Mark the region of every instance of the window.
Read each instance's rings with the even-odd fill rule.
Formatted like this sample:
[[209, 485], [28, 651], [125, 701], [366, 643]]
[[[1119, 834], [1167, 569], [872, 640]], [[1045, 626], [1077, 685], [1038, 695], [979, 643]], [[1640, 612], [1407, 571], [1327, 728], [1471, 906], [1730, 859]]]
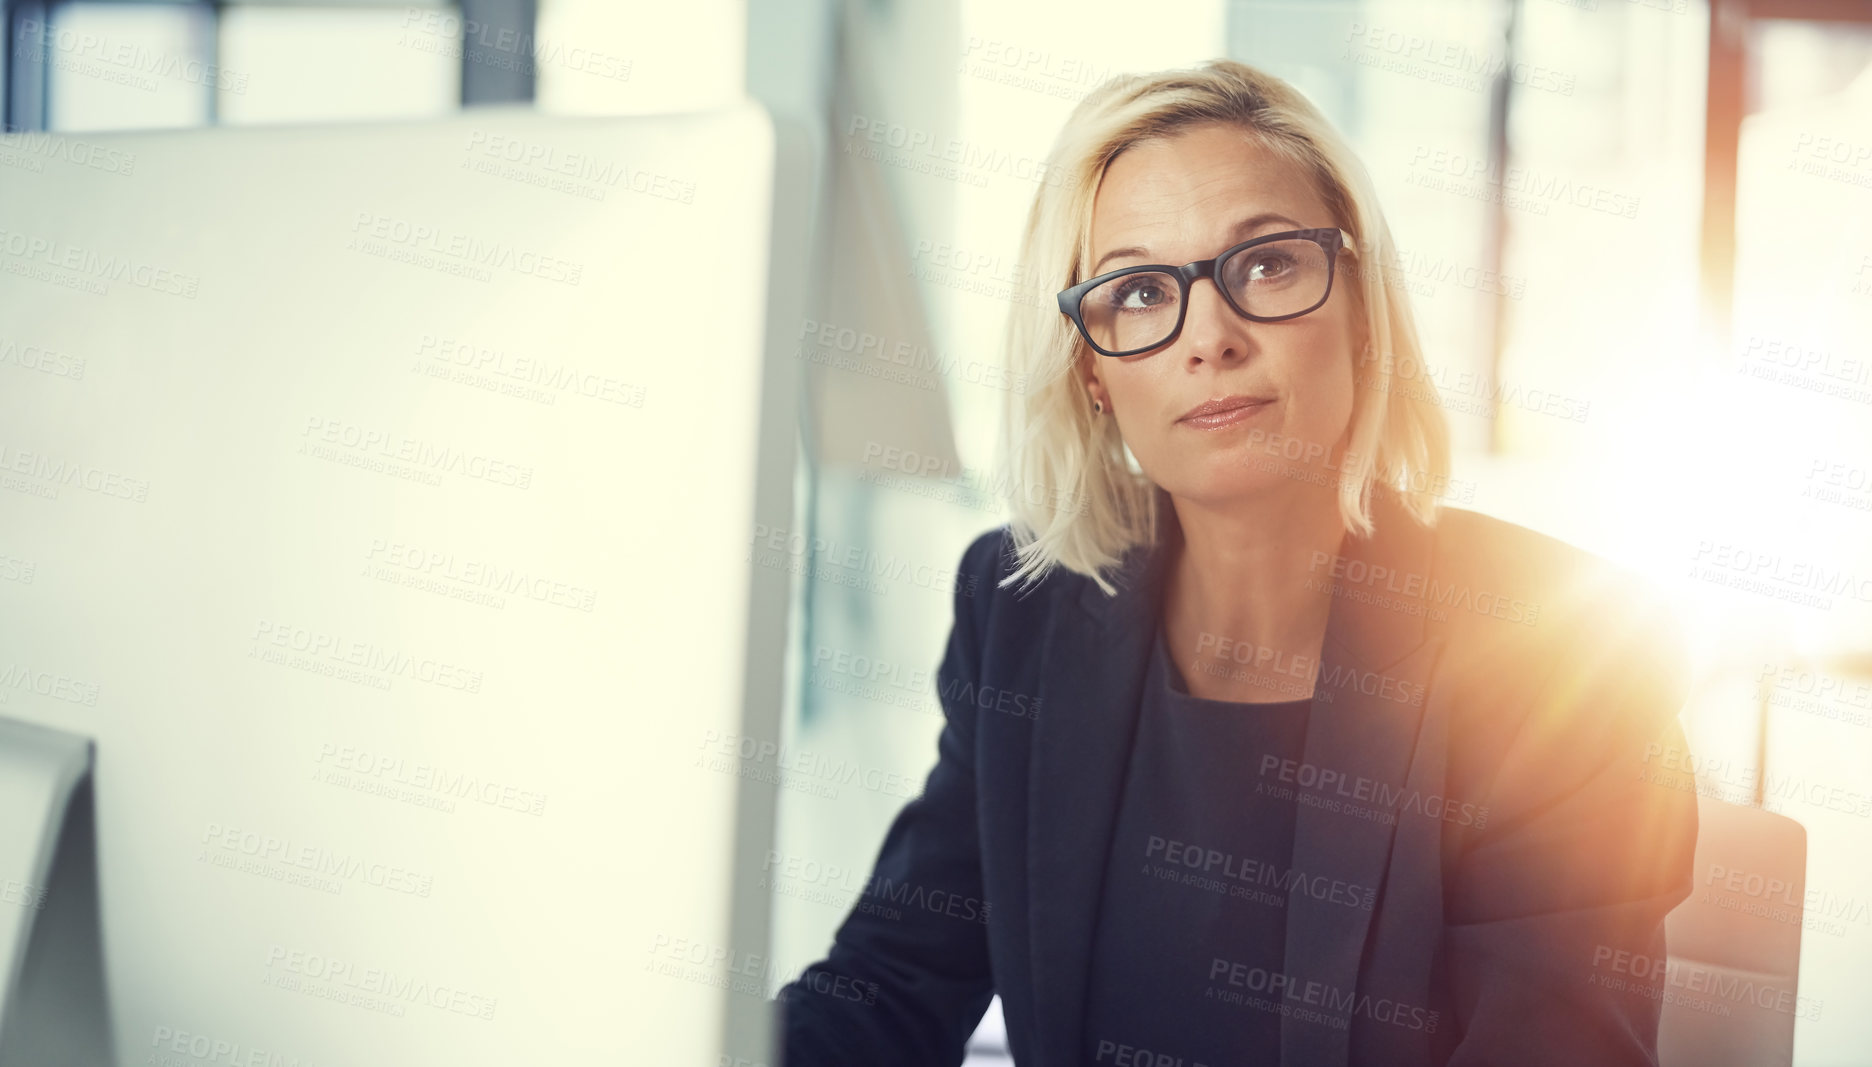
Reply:
[[206, 4], [141, 4], [85, 2], [53, 6], [41, 32], [48, 128], [73, 131], [191, 126], [211, 122], [215, 76], [213, 12]]
[[13, 36], [4, 59], [8, 128], [83, 131], [177, 128], [207, 125], [418, 118], [452, 113], [465, 103], [532, 101], [532, 6], [515, 0], [467, 0], [462, 6], [375, 2], [323, 6], [233, 2], [219, 6], [194, 0], [71, 0], [0, 0]]

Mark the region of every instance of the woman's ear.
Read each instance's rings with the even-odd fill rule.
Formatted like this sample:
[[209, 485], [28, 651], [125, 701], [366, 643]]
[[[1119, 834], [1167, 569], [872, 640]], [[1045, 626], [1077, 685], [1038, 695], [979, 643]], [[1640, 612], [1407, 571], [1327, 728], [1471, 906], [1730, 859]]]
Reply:
[[1096, 365], [1087, 357], [1083, 349], [1076, 369], [1087, 398], [1086, 402], [1092, 409], [1094, 415], [1109, 414], [1112, 410], [1112, 403], [1103, 382], [1099, 380], [1096, 370]]

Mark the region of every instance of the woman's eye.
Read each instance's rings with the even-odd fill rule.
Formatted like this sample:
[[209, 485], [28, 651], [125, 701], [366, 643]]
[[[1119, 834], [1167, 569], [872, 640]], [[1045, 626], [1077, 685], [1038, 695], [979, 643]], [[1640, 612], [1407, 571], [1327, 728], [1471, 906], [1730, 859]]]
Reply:
[[1281, 253], [1271, 253], [1256, 257], [1249, 264], [1248, 278], [1252, 281], [1281, 279], [1295, 268], [1291, 258]]
[[1142, 309], [1155, 307], [1168, 302], [1167, 293], [1161, 285], [1155, 282], [1140, 282], [1125, 288], [1119, 295], [1119, 307], [1129, 309]]

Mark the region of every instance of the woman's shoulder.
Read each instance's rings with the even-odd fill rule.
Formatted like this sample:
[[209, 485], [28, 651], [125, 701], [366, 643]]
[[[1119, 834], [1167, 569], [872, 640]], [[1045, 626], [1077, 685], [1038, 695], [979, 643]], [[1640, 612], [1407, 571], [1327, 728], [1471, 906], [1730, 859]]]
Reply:
[[1018, 567], [1017, 544], [1011, 523], [1004, 523], [975, 536], [963, 552], [957, 574], [964, 580], [973, 579], [976, 585], [1024, 600], [1038, 597], [1043, 599], [1067, 591], [1079, 576], [1064, 567], [1054, 566], [1020, 581], [1003, 585]]
[[[1045, 632], [1054, 613], [1068, 605], [1079, 605], [1074, 611], [1087, 611], [1097, 585], [1089, 578], [1059, 564], [1043, 566], [1023, 574], [1012, 524], [1004, 523], [973, 536], [956, 565], [957, 613], [971, 612], [977, 634], [995, 632], [1033, 637]], [[1130, 549], [1125, 558], [1127, 570], [1136, 569], [1148, 552], [1148, 547]]]
[[1014, 544], [1011, 524], [1004, 523], [999, 526], [983, 531], [973, 538], [963, 552], [959, 573], [991, 582], [1005, 576], [1011, 563]]
[[[1654, 755], [1683, 744], [1677, 719], [1692, 691], [1693, 675], [1680, 621], [1660, 585], [1640, 573], [1555, 537], [1474, 512], [1446, 509], [1437, 523], [1435, 554], [1455, 579], [1524, 599], [1524, 618], [1519, 623], [1471, 612], [1450, 619], [1437, 673], [1449, 712], [1446, 787], [1448, 794], [1482, 806], [1492, 832], [1509, 832], [1546, 812], [1591, 811], [1591, 804], [1678, 804], [1678, 794], [1638, 788], [1633, 782]], [[1632, 818], [1681, 830], [1683, 822], [1629, 808]]]
[[1517, 524], [1464, 509], [1443, 508], [1435, 525], [1432, 573], [1443, 581], [1431, 594], [1431, 607], [1440, 607], [1447, 662], [1441, 669], [1470, 691], [1462, 716], [1470, 728], [1519, 730], [1530, 713], [1557, 734], [1604, 738], [1612, 730], [1639, 729], [1678, 713], [1691, 681], [1681, 624], [1662, 586], [1639, 572], [1553, 536]]
[[1537, 646], [1574, 636], [1581, 627], [1593, 628], [1609, 615], [1667, 628], [1671, 621], [1668, 606], [1658, 585], [1637, 571], [1554, 536], [1512, 522], [1467, 509], [1443, 507], [1431, 532], [1432, 541], [1428, 606], [1442, 611], [1458, 632], [1501, 622], [1517, 627]]

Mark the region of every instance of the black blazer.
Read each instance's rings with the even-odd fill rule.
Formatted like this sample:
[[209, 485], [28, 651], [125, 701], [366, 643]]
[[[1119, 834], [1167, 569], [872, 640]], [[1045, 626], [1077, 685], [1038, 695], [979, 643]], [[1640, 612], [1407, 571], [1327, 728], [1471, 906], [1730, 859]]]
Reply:
[[[1380, 889], [1370, 912], [1297, 892], [1288, 897], [1284, 1003], [1281, 1065], [1633, 1065], [1654, 1063], [1659, 1003], [1617, 988], [1632, 959], [1663, 957], [1663, 917], [1690, 893], [1696, 822], [1694, 793], [1656, 784], [1644, 772], [1685, 745], [1675, 718], [1687, 690], [1686, 663], [1667, 613], [1625, 572], [1553, 538], [1466, 510], [1443, 508], [1434, 528], [1419, 526], [1390, 492], [1374, 490], [1374, 536], [1345, 539], [1343, 558], [1320, 561], [1316, 578], [1336, 583], [1301, 768], [1288, 768], [1288, 783], [1312, 781], [1315, 801], [1298, 807], [1292, 868]], [[936, 677], [945, 720], [925, 789], [895, 816], [867, 884], [824, 957], [779, 991], [776, 1011], [786, 1067], [955, 1066], [994, 993], [1001, 995], [1011, 1053], [1019, 1067], [1069, 1067], [1115, 1060], [1082, 1043], [1091, 937], [1171, 541], [1181, 537], [1167, 495], [1158, 490], [1167, 536], [1126, 554], [1115, 598], [1063, 567], [1023, 594], [1000, 586], [1012, 554], [1007, 526], [979, 536], [962, 555], [952, 631]], [[1244, 788], [1267, 776], [1258, 766], [1243, 767]]]

